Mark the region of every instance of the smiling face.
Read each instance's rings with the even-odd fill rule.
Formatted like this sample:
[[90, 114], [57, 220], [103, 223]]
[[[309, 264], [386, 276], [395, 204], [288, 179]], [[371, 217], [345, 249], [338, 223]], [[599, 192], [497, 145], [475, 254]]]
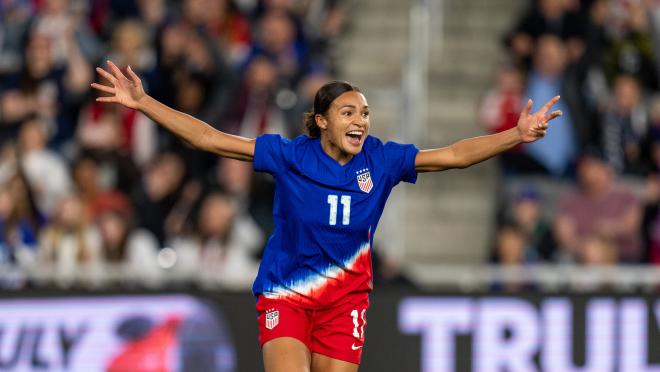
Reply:
[[327, 111], [324, 115], [319, 114], [315, 115], [316, 123], [321, 130], [321, 143], [326, 153], [343, 165], [362, 150], [363, 145], [367, 137], [370, 125], [369, 118], [369, 108], [366, 99], [363, 94], [357, 91], [350, 91], [342, 94], [333, 101]]

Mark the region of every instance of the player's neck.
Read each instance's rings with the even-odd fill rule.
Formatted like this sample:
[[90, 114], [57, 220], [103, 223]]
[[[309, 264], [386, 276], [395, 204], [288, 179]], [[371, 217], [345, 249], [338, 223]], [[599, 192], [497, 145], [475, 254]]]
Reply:
[[321, 137], [320, 141], [323, 151], [330, 157], [336, 161], [342, 166], [350, 161], [354, 155], [344, 151], [339, 147], [333, 143], [326, 137]]

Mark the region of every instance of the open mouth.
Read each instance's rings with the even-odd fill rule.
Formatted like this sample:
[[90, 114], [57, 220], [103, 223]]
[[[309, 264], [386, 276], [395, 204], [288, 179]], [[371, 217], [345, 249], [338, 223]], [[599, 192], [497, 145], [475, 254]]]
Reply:
[[358, 130], [354, 130], [347, 133], [346, 134], [347, 139], [349, 143], [350, 144], [354, 146], [359, 146], [361, 141], [364, 134], [364, 131]]

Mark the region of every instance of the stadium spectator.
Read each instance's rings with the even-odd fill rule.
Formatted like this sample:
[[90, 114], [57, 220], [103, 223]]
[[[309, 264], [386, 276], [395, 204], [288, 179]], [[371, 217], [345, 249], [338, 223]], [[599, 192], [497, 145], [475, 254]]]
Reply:
[[401, 262], [387, 255], [388, 250], [379, 244], [374, 244], [371, 255], [372, 261], [373, 278], [374, 286], [378, 288], [384, 288], [388, 287], [392, 288], [414, 290], [418, 288], [406, 273]]
[[525, 234], [521, 228], [514, 224], [506, 224], [499, 229], [497, 233], [495, 255], [495, 261], [504, 266], [518, 266], [522, 265], [526, 262], [525, 253]]
[[526, 95], [535, 102], [544, 102], [561, 91], [562, 98], [557, 105], [563, 114], [550, 129], [543, 141], [528, 144], [523, 147], [525, 153], [538, 164], [538, 170], [556, 176], [564, 176], [569, 173], [576, 157], [577, 149], [580, 144], [580, 118], [574, 96], [575, 84], [573, 77], [568, 74], [566, 48], [563, 43], [558, 37], [551, 35], [544, 35], [539, 37], [534, 56], [534, 63], [528, 78]]
[[205, 91], [204, 100], [200, 112], [211, 124], [216, 125], [226, 104], [228, 89], [232, 86], [234, 77], [230, 72], [222, 55], [222, 51], [218, 49], [211, 36], [202, 29], [193, 28], [192, 25], [181, 20], [176, 20], [167, 24], [160, 35], [157, 46], [159, 66], [158, 85], [150, 87], [153, 94], [163, 98], [169, 104], [175, 104], [177, 89], [182, 86], [178, 84], [179, 75], [200, 77], [204, 83], [203, 87]]
[[610, 238], [604, 235], [596, 234], [585, 237], [581, 243], [579, 261], [582, 265], [589, 266], [610, 267], [615, 266], [618, 262], [618, 253], [617, 244]]
[[584, 20], [586, 47], [584, 58], [587, 65], [602, 68], [603, 60], [603, 56], [607, 47], [609, 40], [608, 22], [611, 17], [611, 5], [610, 0], [594, 0], [591, 4]]
[[[175, 79], [175, 83], [177, 87], [177, 91], [174, 98], [175, 102], [174, 107], [181, 111], [194, 115], [205, 116], [203, 112], [208, 104], [209, 96], [213, 93], [208, 89], [212, 89], [207, 83], [206, 79], [203, 75], [191, 73], [180, 72]], [[181, 156], [186, 168], [187, 176], [199, 180], [203, 178], [208, 169], [210, 169], [217, 159], [214, 156], [197, 151], [187, 144], [181, 143], [178, 138], [168, 134], [167, 148]], [[213, 122], [217, 123], [221, 120], [218, 116]]]
[[62, 199], [51, 222], [41, 233], [39, 240], [39, 258], [43, 265], [44, 269], [50, 269], [54, 273], [57, 283], [65, 286], [69, 285], [81, 276], [87, 280], [82, 282], [91, 284], [89, 275], [99, 272], [102, 254], [101, 249], [101, 238], [97, 228], [89, 220], [86, 214], [81, 200], [75, 196], [68, 196]]
[[643, 103], [641, 89], [638, 82], [633, 76], [621, 75], [615, 79], [612, 103], [602, 117], [601, 144], [608, 162], [617, 173], [623, 173], [644, 174], [648, 165], [642, 157], [642, 152], [648, 130], [648, 123], [647, 108]]
[[153, 46], [155, 43], [157, 34], [162, 28], [167, 20], [172, 17], [170, 9], [167, 8], [166, 0], [137, 0], [137, 4], [139, 11], [139, 18], [146, 30], [148, 38], [148, 43]]
[[11, 192], [5, 188], [0, 188], [0, 266], [10, 266], [29, 267], [34, 261], [36, 256], [37, 246], [37, 237], [39, 225], [32, 221], [21, 215]]
[[179, 198], [180, 191], [184, 183], [184, 164], [180, 157], [173, 153], [162, 153], [156, 159], [145, 171], [133, 194], [133, 198], [137, 221], [137, 226], [145, 228], [156, 236], [160, 247], [164, 247], [169, 233], [164, 222], [167, 217], [172, 211]]
[[325, 84], [331, 81], [332, 79], [331, 75], [326, 71], [316, 71], [304, 76], [299, 83], [296, 92], [296, 104], [290, 109], [285, 111], [286, 118], [286, 124], [289, 126], [288, 131], [291, 135], [293, 137], [303, 133], [303, 121], [304, 113], [308, 111], [309, 107], [313, 107], [314, 94]]
[[254, 48], [251, 54], [253, 56], [264, 55], [274, 62], [277, 69], [277, 74], [283, 81], [286, 86], [291, 87], [295, 86], [301, 77], [308, 72], [308, 55], [309, 51], [306, 41], [296, 35], [296, 26], [289, 13], [274, 8], [269, 10], [261, 16], [257, 29]]
[[[158, 147], [158, 132], [154, 123], [141, 113], [123, 108], [107, 107], [94, 102], [90, 102], [81, 108], [79, 115], [76, 133], [77, 144], [81, 152], [92, 154], [100, 160], [102, 158], [111, 162], [124, 163], [127, 171], [134, 166], [143, 167], [150, 163], [154, 158]], [[122, 169], [116, 169], [117, 173], [121, 173]]]
[[650, 28], [650, 16], [642, 2], [612, 2], [615, 7], [614, 14], [615, 19], [609, 21], [611, 39], [603, 57], [604, 70], [609, 81], [613, 82], [621, 74], [631, 75], [637, 78], [647, 90], [658, 90], [658, 78], [652, 36]]
[[19, 134], [19, 152], [20, 164], [35, 196], [37, 204], [40, 210], [47, 215], [52, 214], [60, 199], [72, 191], [72, 183], [68, 165], [58, 153], [47, 148], [46, 129], [38, 117], [33, 117], [22, 124]]
[[618, 255], [619, 253], [616, 242], [610, 237], [601, 234], [595, 233], [584, 238], [580, 243], [578, 262], [583, 266], [589, 268], [589, 270], [580, 270], [576, 276], [576, 281], [572, 286], [579, 291], [605, 291], [612, 290], [617, 282], [617, 275], [611, 271], [618, 263]]
[[100, 169], [99, 164], [92, 157], [84, 156], [76, 160], [73, 166], [73, 176], [76, 192], [83, 206], [83, 210], [87, 217], [94, 220], [108, 210], [119, 210], [126, 213], [132, 212], [133, 207], [128, 196], [114, 189], [112, 182], [109, 178], [109, 174]]
[[[520, 71], [515, 67], [511, 65], [505, 65], [498, 70], [494, 86], [487, 91], [479, 107], [479, 123], [486, 129], [488, 133], [496, 133], [516, 126], [518, 118], [518, 114], [523, 103], [523, 77]], [[530, 160], [521, 152], [521, 147], [517, 147], [498, 156], [500, 162], [505, 173], [522, 172], [533, 169], [533, 165], [529, 165]]]
[[275, 187], [272, 177], [268, 176], [259, 173], [255, 173], [249, 163], [228, 159], [219, 159], [209, 184], [210, 187], [224, 190], [227, 193], [235, 200], [238, 206], [238, 215], [242, 218], [253, 219], [260, 229], [266, 236], [273, 232], [274, 224], [272, 211], [274, 200], [273, 196]]
[[8, 74], [17, 72], [21, 65], [21, 58], [22, 43], [29, 28], [29, 21], [34, 11], [33, 5], [31, 1], [4, 1], [0, 3], [0, 35], [3, 35], [0, 39], [0, 77]]
[[88, 2], [76, 0], [45, 0], [33, 2], [37, 11], [34, 15], [31, 26], [32, 31], [48, 37], [50, 40], [53, 63], [58, 67], [69, 63], [69, 53], [81, 53], [88, 58], [98, 58], [102, 48], [96, 35], [89, 29], [87, 20]]
[[32, 190], [25, 175], [20, 168], [17, 168], [7, 181], [2, 184], [2, 187], [10, 192], [14, 207], [16, 218], [21, 221], [25, 221], [36, 230], [43, 227], [49, 216], [44, 214], [40, 211]]
[[165, 230], [170, 238], [175, 238], [182, 235], [190, 234], [194, 229], [194, 215], [198, 208], [203, 189], [203, 185], [198, 180], [189, 180], [182, 188], [180, 196], [172, 208], [165, 220]]
[[158, 279], [161, 270], [158, 265], [156, 259], [159, 247], [156, 239], [151, 233], [144, 229], [133, 229], [132, 218], [127, 212], [108, 209], [96, 219], [101, 238], [103, 260], [105, 264], [120, 265], [122, 274], [133, 280], [141, 280], [146, 284]]
[[584, 81], [584, 88], [582, 92], [584, 96], [584, 101], [590, 112], [596, 112], [604, 109], [609, 102], [609, 94], [610, 88], [605, 75], [603, 64], [604, 56], [608, 47], [610, 38], [608, 27], [608, 22], [611, 17], [611, 5], [609, 0], [594, 0], [589, 7], [588, 14], [585, 15], [585, 53], [580, 65], [582, 77]]
[[[178, 109], [201, 118], [215, 127], [221, 127], [226, 121], [227, 105], [231, 98], [232, 90], [235, 84], [235, 76], [230, 73], [221, 53], [209, 34], [202, 29], [193, 28], [191, 24], [180, 20], [167, 25], [160, 38], [160, 45], [158, 85], [153, 91], [155, 97]], [[192, 177], [201, 178], [205, 170], [213, 164], [213, 158], [193, 151], [168, 132], [161, 131], [161, 147], [181, 155]]]
[[493, 283], [491, 283], [492, 289], [500, 291], [517, 291], [529, 289], [529, 284], [524, 278], [519, 276], [515, 270], [529, 263], [526, 258], [526, 234], [520, 227], [514, 224], [506, 224], [499, 229], [496, 236], [495, 253], [494, 261], [502, 268], [507, 268], [512, 270], [504, 277], [500, 278]]
[[243, 85], [239, 87], [231, 105], [232, 109], [229, 114], [230, 120], [225, 128], [228, 132], [242, 136], [254, 136], [266, 133], [288, 133], [283, 113], [276, 101], [279, 77], [277, 67], [272, 60], [264, 56], [257, 56], [250, 61], [247, 67], [245, 79]]
[[217, 0], [208, 2], [192, 1], [186, 1], [184, 7], [189, 18], [198, 19], [199, 26], [203, 26], [206, 31], [216, 42], [219, 49], [223, 51], [226, 58], [231, 66], [237, 67], [244, 63], [251, 49], [251, 28], [248, 19], [239, 12], [237, 7], [231, 0]]
[[517, 194], [505, 219], [505, 226], [510, 225], [516, 226], [522, 235], [524, 245], [522, 254], [525, 262], [532, 262], [553, 261], [555, 257], [555, 245], [553, 234], [552, 225], [541, 212], [542, 210], [542, 197], [535, 187], [528, 185], [522, 188]]
[[497, 72], [494, 86], [488, 90], [480, 106], [479, 113], [480, 122], [489, 133], [495, 133], [512, 128], [517, 124], [517, 116], [523, 101], [523, 78], [521, 73], [516, 67], [509, 65], [504, 65]]
[[[266, 175], [255, 176], [240, 163], [220, 165], [216, 158], [193, 150], [158, 128], [143, 114], [117, 106], [99, 105], [90, 99], [91, 65], [108, 57], [138, 72], [150, 93], [165, 103], [200, 118], [219, 128], [233, 128], [233, 132], [278, 132], [292, 137], [301, 133], [301, 114], [310, 108], [315, 90], [330, 79], [332, 40], [343, 30], [346, 12], [343, 0], [304, 2], [284, 0], [252, 1], [219, 0], [174, 2], [162, 0], [110, 1], [105, 0], [16, 0], [0, 3], [0, 147], [0, 186], [11, 193], [17, 220], [26, 222], [40, 238], [40, 256], [46, 261], [55, 262], [63, 272], [89, 261], [132, 259], [132, 253], [115, 255], [103, 249], [120, 246], [118, 240], [154, 234], [157, 247], [164, 247], [168, 241], [194, 235], [202, 192], [217, 187], [240, 199], [240, 205], [231, 202], [238, 225], [252, 225], [259, 236], [272, 230], [273, 181]], [[248, 254], [251, 261], [263, 244], [262, 238]], [[84, 211], [77, 221], [72, 215], [74, 210]], [[130, 216], [134, 217], [119, 222], [118, 216]], [[21, 221], [14, 230], [25, 227]]]
[[148, 31], [142, 22], [137, 19], [127, 19], [119, 22], [114, 26], [111, 43], [111, 47], [105, 59], [121, 61], [121, 66], [129, 66], [136, 71], [139, 71], [144, 78], [144, 84], [147, 89], [157, 84], [153, 81], [156, 79], [156, 53], [149, 41], [149, 36]]
[[521, 19], [507, 38], [510, 50], [515, 58], [523, 65], [528, 65], [534, 52], [535, 45], [543, 35], [552, 34], [568, 44], [567, 53], [570, 60], [576, 60], [580, 58], [584, 50], [582, 23], [576, 9], [571, 9], [572, 2], [563, 0], [536, 0]]
[[214, 184], [219, 187], [221, 187], [230, 195], [237, 200], [239, 205], [244, 206], [249, 205], [249, 199], [252, 187], [253, 175], [254, 173], [249, 163], [243, 162], [237, 160], [220, 158], [215, 169], [215, 174], [216, 178]]
[[258, 173], [253, 172], [252, 166], [248, 163], [230, 159], [218, 159], [218, 163], [215, 169], [215, 179], [210, 183], [211, 187], [215, 187], [223, 190], [227, 193], [236, 201], [238, 218], [242, 220], [250, 220], [257, 225], [261, 233], [271, 233], [274, 226], [272, 210], [273, 204], [274, 184], [271, 178], [262, 175]]
[[579, 260], [582, 254], [580, 250], [585, 239], [595, 234], [604, 236], [614, 241], [617, 247], [617, 252], [621, 262], [628, 263], [636, 263], [641, 261], [643, 252], [640, 239], [642, 211], [640, 203], [631, 191], [624, 186], [615, 184], [615, 173], [598, 151], [584, 153], [578, 165], [578, 189], [562, 196], [560, 202], [555, 224], [555, 231], [562, 259], [573, 261]]
[[245, 289], [249, 288], [257, 272], [258, 265], [253, 256], [257, 249], [261, 247], [264, 238], [261, 232], [251, 219], [239, 215], [236, 201], [226, 194], [213, 192], [204, 199], [197, 219], [196, 230], [192, 236], [178, 238], [171, 243], [178, 255], [176, 271], [191, 276], [202, 268], [206, 270], [211, 279], [226, 287], [236, 289]]
[[[15, 128], [13, 136], [17, 130], [20, 123], [30, 117], [36, 115], [44, 122], [49, 124], [49, 130], [54, 133], [50, 141], [58, 148], [68, 144], [73, 136], [74, 124], [74, 114], [76, 105], [80, 103], [83, 96], [88, 93], [89, 83], [92, 78], [90, 66], [81, 53], [74, 39], [68, 43], [67, 60], [66, 65], [55, 65], [51, 49], [51, 38], [45, 35], [37, 33], [33, 33], [29, 36], [25, 50], [22, 70], [3, 79], [0, 85], [0, 109], [3, 113], [2, 120], [4, 125]], [[12, 135], [9, 130], [7, 134]]]
[[304, 17], [305, 33], [317, 47], [313, 48], [326, 54], [329, 42], [330, 43], [343, 32], [346, 22], [346, 5], [344, 1], [338, 0], [308, 2]]

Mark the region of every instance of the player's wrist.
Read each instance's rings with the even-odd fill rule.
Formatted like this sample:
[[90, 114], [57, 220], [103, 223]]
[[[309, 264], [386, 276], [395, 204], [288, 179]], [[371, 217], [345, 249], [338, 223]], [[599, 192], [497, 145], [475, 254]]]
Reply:
[[150, 101], [154, 99], [147, 94], [145, 92], [141, 97], [135, 100], [136, 102], [136, 109], [140, 111], [144, 111], [146, 109], [150, 102]]
[[512, 144], [516, 145], [524, 142], [524, 133], [522, 129], [518, 126], [510, 129], [511, 134], [510, 136]]

